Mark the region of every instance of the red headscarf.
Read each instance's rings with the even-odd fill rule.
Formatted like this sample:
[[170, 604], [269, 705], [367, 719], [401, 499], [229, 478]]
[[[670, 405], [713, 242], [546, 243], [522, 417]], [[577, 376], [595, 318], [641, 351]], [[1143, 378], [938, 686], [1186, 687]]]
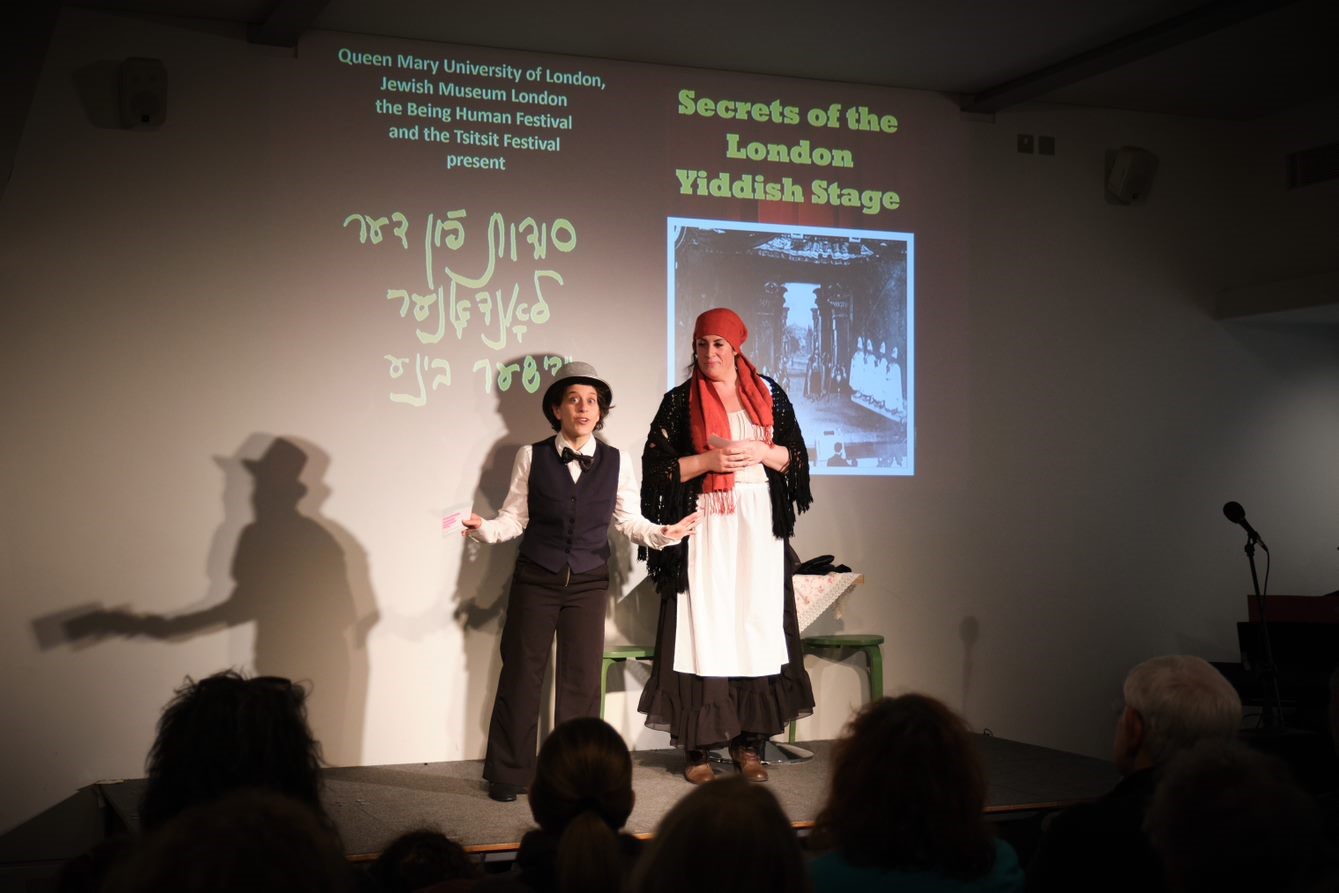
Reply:
[[[702, 374], [695, 360], [690, 389], [690, 420], [693, 443], [698, 454], [710, 450], [709, 437], [714, 434], [726, 440], [732, 439], [728, 415], [713, 383]], [[740, 402], [752, 422], [766, 430], [766, 441], [770, 446], [774, 422], [771, 390], [741, 350], [736, 357], [737, 391]], [[699, 315], [695, 323], [693, 334], [694, 349], [699, 338], [709, 335], [723, 337], [737, 352], [747, 338], [747, 328], [739, 315], [726, 308], [715, 308]], [[703, 493], [728, 492], [733, 490], [734, 474], [709, 472], [704, 478]]]

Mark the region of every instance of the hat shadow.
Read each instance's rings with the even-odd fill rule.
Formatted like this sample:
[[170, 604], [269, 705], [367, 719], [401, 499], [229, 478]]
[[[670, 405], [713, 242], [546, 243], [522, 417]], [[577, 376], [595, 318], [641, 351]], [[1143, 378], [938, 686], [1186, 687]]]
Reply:
[[103, 639], [141, 637], [180, 642], [224, 629], [254, 625], [252, 648], [234, 651], [229, 663], [260, 675], [281, 676], [303, 683], [309, 690], [308, 719], [328, 762], [336, 766], [360, 764], [369, 671], [366, 640], [380, 618], [364, 548], [344, 527], [322, 515], [320, 507], [330, 492], [324, 481], [330, 457], [311, 441], [254, 433], [231, 457], [214, 457], [225, 476], [223, 520], [213, 536], [207, 562], [210, 586], [198, 601], [171, 613], [143, 613], [92, 605], [33, 621], [43, 649], [62, 643], [87, 648]]

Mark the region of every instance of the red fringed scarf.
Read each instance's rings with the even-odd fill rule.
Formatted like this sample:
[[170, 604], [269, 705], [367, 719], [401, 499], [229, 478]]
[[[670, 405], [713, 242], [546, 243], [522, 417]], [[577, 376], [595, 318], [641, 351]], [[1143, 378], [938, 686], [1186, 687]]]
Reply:
[[[699, 455], [710, 450], [709, 437], [714, 434], [726, 440], [733, 440], [728, 415], [713, 382], [702, 375], [695, 364], [690, 389], [690, 419], [693, 444]], [[740, 352], [736, 358], [737, 383], [736, 388], [741, 404], [752, 422], [765, 430], [767, 444], [771, 447], [774, 423], [772, 393], [751, 362]], [[708, 472], [704, 478], [703, 495], [708, 497], [704, 502], [708, 511], [728, 514], [734, 511], [733, 491], [735, 474]], [[722, 494], [715, 498], [709, 494]]]

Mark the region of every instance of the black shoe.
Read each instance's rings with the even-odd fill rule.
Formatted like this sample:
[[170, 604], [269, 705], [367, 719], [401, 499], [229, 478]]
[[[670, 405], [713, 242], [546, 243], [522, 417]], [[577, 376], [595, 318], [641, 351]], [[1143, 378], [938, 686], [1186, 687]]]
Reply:
[[504, 802], [512, 802], [516, 800], [518, 795], [525, 792], [525, 787], [520, 785], [510, 784], [502, 782], [493, 782], [489, 781], [489, 797], [495, 801]]

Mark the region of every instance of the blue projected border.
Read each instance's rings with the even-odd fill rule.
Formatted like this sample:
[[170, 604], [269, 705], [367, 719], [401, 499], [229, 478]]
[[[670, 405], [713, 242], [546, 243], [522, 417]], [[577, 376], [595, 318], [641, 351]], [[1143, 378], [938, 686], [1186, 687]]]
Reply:
[[904, 233], [671, 217], [667, 219], [667, 381], [671, 387], [687, 378], [692, 358], [691, 330], [698, 313], [724, 305], [737, 311], [750, 329], [743, 351], [760, 370], [778, 381], [791, 399], [810, 450], [812, 475], [913, 475], [915, 466], [914, 309], [914, 234]]

